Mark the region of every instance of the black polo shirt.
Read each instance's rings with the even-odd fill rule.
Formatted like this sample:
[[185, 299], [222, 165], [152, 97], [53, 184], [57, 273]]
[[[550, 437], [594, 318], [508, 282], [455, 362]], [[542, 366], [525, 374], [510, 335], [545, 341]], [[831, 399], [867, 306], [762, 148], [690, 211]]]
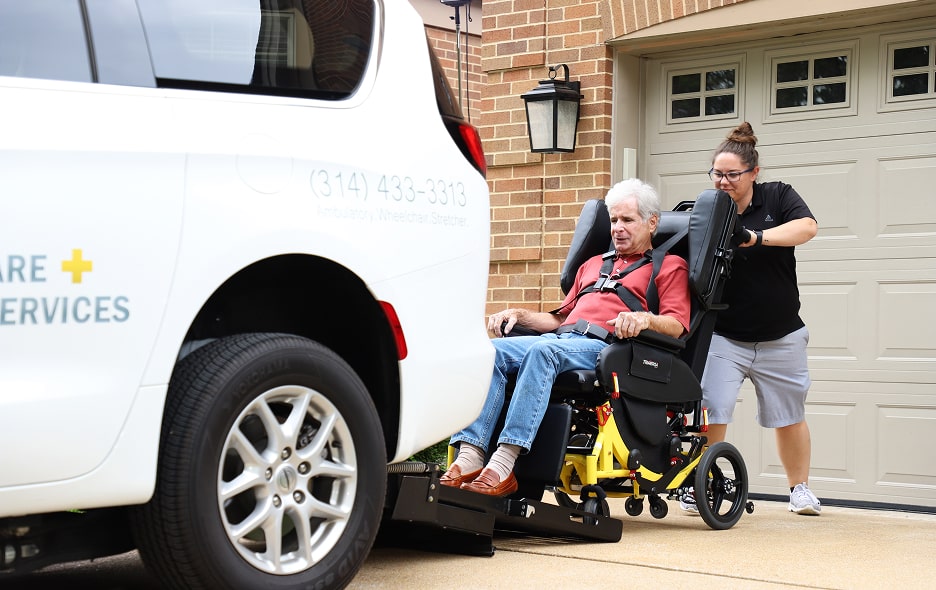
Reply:
[[[800, 304], [796, 272], [795, 247], [761, 246], [735, 249], [730, 275], [723, 294], [723, 302], [728, 304], [728, 309], [717, 312], [715, 329], [717, 333], [728, 338], [749, 342], [776, 340], [804, 326], [799, 314]], [[754, 183], [753, 198], [748, 208], [739, 215], [738, 225], [751, 230], [764, 230], [775, 227], [792, 220], [807, 217], [815, 218], [802, 198], [790, 185], [780, 182]]]

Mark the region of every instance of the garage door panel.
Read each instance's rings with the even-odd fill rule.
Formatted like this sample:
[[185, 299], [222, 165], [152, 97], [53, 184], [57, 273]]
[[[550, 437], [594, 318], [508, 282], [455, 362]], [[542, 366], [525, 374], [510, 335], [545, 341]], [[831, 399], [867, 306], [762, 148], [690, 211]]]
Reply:
[[[854, 451], [857, 442], [856, 404], [852, 401], [834, 403], [830, 402], [807, 404], [807, 421], [812, 431], [821, 432], [824, 445], [813, 448], [811, 466], [811, 477], [855, 484], [858, 478], [857, 461]], [[767, 479], [785, 479], [785, 473], [777, 451], [775, 436], [772, 429], [759, 429], [759, 460], [754, 464], [759, 465], [759, 472], [755, 475]]]
[[879, 283], [879, 305], [878, 328], [879, 358], [897, 358], [912, 361], [919, 361], [936, 359], [936, 339], [933, 332], [936, 327], [936, 281], [922, 282], [917, 281], [897, 282], [883, 282]]
[[895, 159], [882, 158], [879, 162], [878, 184], [880, 229], [878, 235], [889, 236], [912, 233], [931, 236], [936, 235], [936, 204], [934, 184], [936, 177], [936, 149], [929, 153]]
[[861, 193], [860, 188], [861, 183], [860, 166], [857, 160], [843, 161], [840, 154], [829, 160], [826, 154], [818, 154], [794, 163], [770, 165], [758, 177], [759, 181], [781, 180], [793, 186], [806, 200], [813, 214], [820, 223], [822, 237], [856, 237], [859, 232], [859, 215], [860, 203], [855, 203], [855, 197]]
[[859, 291], [857, 281], [846, 282], [807, 284], [800, 284], [801, 304], [801, 316], [810, 330], [809, 351], [810, 355], [846, 361], [858, 360], [863, 333], [853, 328], [852, 319], [860, 313]]
[[856, 404], [852, 401], [841, 401], [843, 402], [807, 403], [807, 419], [810, 429], [822, 433], [823, 444], [813, 448], [811, 462], [811, 477], [850, 483], [855, 483], [858, 479], [858, 459], [854, 451], [858, 441], [858, 433], [860, 429], [858, 425]]
[[929, 489], [936, 495], [936, 454], [931, 452], [932, 435], [936, 430], [936, 405], [886, 405], [882, 404], [877, 407], [879, 448], [877, 465], [877, 484], [885, 486], [907, 486], [920, 489]]

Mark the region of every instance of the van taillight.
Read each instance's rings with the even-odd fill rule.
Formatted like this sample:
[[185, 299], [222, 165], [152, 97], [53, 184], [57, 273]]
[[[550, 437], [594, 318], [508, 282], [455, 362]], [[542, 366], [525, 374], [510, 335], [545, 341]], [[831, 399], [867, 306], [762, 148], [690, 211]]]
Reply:
[[464, 142], [467, 149], [467, 155], [475, 166], [486, 178], [486, 162], [479, 134], [476, 128], [469, 124], [462, 122], [459, 126], [459, 132]]
[[453, 140], [459, 148], [462, 153], [469, 161], [482, 175], [486, 177], [487, 167], [480, 137], [476, 128], [462, 119], [451, 116], [442, 115], [446, 128]]
[[389, 325], [393, 333], [396, 346], [398, 353], [398, 360], [404, 360], [408, 353], [407, 347], [401, 324], [393, 306], [389, 303], [384, 301], [380, 301], [381, 306], [387, 319]]

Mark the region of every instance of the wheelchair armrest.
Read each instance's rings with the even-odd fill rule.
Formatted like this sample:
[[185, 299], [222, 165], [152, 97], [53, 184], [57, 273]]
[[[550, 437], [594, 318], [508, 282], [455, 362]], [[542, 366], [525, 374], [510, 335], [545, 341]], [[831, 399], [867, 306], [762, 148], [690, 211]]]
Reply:
[[509, 333], [504, 334], [504, 330], [507, 324], [506, 319], [501, 325], [501, 332], [505, 337], [518, 336], [538, 336], [543, 334], [536, 330], [516, 324], [514, 326]]
[[642, 331], [636, 336], [631, 338], [631, 340], [648, 344], [674, 352], [685, 349], [686, 345], [686, 341], [672, 337], [662, 333], [647, 329]]

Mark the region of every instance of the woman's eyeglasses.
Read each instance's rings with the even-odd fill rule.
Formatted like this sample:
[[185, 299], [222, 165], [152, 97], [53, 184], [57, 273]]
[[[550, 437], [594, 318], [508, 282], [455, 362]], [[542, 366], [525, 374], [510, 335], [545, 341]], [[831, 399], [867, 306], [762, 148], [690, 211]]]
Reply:
[[723, 172], [713, 169], [709, 170], [708, 174], [711, 180], [716, 181], [720, 181], [725, 178], [727, 178], [729, 182], [736, 182], [745, 173], [753, 171], [753, 167], [742, 171]]

